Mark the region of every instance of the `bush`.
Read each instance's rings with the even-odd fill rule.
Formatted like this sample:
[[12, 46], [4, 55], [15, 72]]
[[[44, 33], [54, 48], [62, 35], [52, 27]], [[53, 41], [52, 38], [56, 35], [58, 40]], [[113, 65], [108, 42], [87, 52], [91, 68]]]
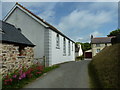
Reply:
[[97, 83], [96, 86], [96, 87], [101, 88], [99, 87], [104, 88], [120, 88], [120, 82], [119, 84], [120, 80], [120, 44], [117, 44], [109, 47], [107, 47], [104, 49], [94, 57], [93, 58], [93, 59], [89, 65], [89, 72], [90, 76], [93, 81], [93, 82]]
[[59, 65], [55, 65], [50, 67], [45, 67], [45, 68], [42, 66], [38, 64], [35, 64], [30, 67], [31, 68], [25, 69], [23, 66], [22, 70], [18, 71], [17, 69], [14, 73], [9, 74], [3, 78], [2, 79], [3, 83], [2, 84], [2, 88], [21, 88], [25, 85], [36, 79], [45, 73], [59, 67]]
[[80, 60], [84, 60], [84, 56], [83, 55], [81, 56], [76, 57], [76, 61]]
[[8, 74], [4, 77], [2, 79], [3, 83], [2, 84], [2, 88], [8, 88], [21, 87], [21, 85], [22, 87], [21, 82], [23, 83], [23, 81], [35, 78], [39, 77], [43, 72], [43, 66], [41, 66], [38, 64], [34, 65], [33, 64], [30, 68], [26, 69], [25, 69], [23, 66], [21, 70], [16, 70], [14, 73]]

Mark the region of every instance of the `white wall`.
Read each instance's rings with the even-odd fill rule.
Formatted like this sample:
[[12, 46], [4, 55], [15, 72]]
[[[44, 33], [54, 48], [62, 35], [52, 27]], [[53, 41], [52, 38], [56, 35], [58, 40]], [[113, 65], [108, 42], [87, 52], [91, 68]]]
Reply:
[[76, 54], [75, 55], [76, 57], [84, 55], [83, 54], [82, 48], [80, 43], [79, 45], [78, 43], [79, 51], [74, 53]]
[[60, 49], [56, 49], [56, 35], [57, 33], [49, 29], [48, 29], [49, 31], [47, 32], [43, 25], [42, 25], [35, 20], [19, 9], [17, 8], [14, 12], [6, 21], [14, 25], [18, 28], [21, 28], [22, 32], [25, 36], [26, 37], [34, 44], [36, 45], [34, 49], [35, 57], [36, 58], [40, 58], [46, 55], [47, 55], [47, 64], [48, 62], [49, 66], [55, 64], [64, 62], [69, 61], [74, 61], [75, 59], [75, 45], [73, 42], [73, 52], [72, 49], [72, 42], [70, 42], [71, 48], [71, 54], [69, 57], [68, 52], [68, 41], [66, 38], [66, 56], [63, 56], [63, 38], [60, 34]]
[[34, 44], [36, 45], [35, 48], [34, 53], [35, 51], [35, 58], [40, 58], [44, 56], [44, 32], [45, 28], [39, 23], [25, 13], [19, 9], [17, 8], [14, 12], [7, 20], [7, 22], [8, 22], [14, 25], [18, 28], [21, 28], [22, 32], [25, 36], [26, 37]]
[[72, 42], [70, 41], [70, 44], [71, 48], [70, 46], [71, 51], [71, 55], [69, 57], [68, 48], [68, 41], [69, 41], [67, 38], [66, 41], [66, 56], [63, 56], [63, 39], [64, 37], [59, 34], [60, 42], [60, 49], [57, 49], [56, 46], [56, 35], [57, 33], [53, 31], [52, 32], [52, 42], [51, 47], [52, 45], [52, 51], [51, 49], [52, 53], [51, 56], [52, 54], [52, 58], [51, 65], [64, 62], [69, 61], [75, 61], [75, 45], [73, 42], [73, 52], [72, 49]]

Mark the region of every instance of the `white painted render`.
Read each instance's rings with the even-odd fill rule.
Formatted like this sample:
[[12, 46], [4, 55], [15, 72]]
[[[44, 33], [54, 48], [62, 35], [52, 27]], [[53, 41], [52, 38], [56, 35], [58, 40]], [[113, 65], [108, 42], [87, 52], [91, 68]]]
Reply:
[[76, 57], [84, 55], [83, 54], [82, 48], [80, 43], [79, 45], [78, 43], [79, 51], [74, 53], [76, 54], [75, 55]]
[[29, 16], [22, 11], [18, 8], [15, 9], [15, 10], [9, 17], [6, 21], [9, 23], [10, 23], [16, 26], [17, 28], [21, 28], [23, 36], [24, 34], [26, 38], [27, 37], [32, 43], [36, 45], [35, 48], [34, 53], [35, 51], [35, 58], [40, 58], [44, 56], [44, 32], [45, 28], [39, 23]]
[[107, 43], [107, 45], [104, 44], [106, 43], [101, 43], [99, 47], [97, 46], [95, 45], [97, 44], [93, 44], [91, 45], [92, 49], [92, 57], [96, 55], [97, 53], [97, 49], [100, 49], [100, 51], [106, 47], [106, 46], [110, 46], [111, 44], [112, 43]]
[[[70, 42], [71, 55], [69, 57], [68, 52], [68, 39], [66, 39], [66, 56], [63, 56], [63, 38], [64, 38], [63, 36], [59, 34], [60, 36], [60, 49], [57, 49], [56, 46], [56, 34], [58, 33], [50, 29], [46, 29], [45, 26], [46, 25], [41, 24], [35, 19], [28, 14], [27, 14], [22, 10], [20, 8], [16, 8], [5, 20], [5, 21], [14, 25], [18, 28], [21, 28], [22, 32], [22, 34], [26, 36], [32, 43], [36, 45], [34, 49], [34, 52], [35, 58], [43, 58], [41, 57], [46, 56], [47, 60], [46, 58], [46, 63], [48, 66], [52, 66], [51, 65], [60, 63], [68, 61], [74, 61], [75, 59], [75, 43], [71, 41]], [[72, 48], [72, 42], [73, 44], [73, 51]]]
[[[56, 37], [57, 33], [53, 31], [51, 31], [52, 33], [52, 45], [51, 43], [52, 47], [52, 51], [51, 49], [52, 53], [51, 52], [52, 56], [52, 58], [51, 56], [52, 60], [51, 65], [64, 62], [71, 61], [75, 61], [75, 43], [72, 42], [70, 41], [70, 53], [71, 53], [69, 56], [68, 49], [68, 41], [69, 41], [67, 38], [66, 41], [66, 55], [63, 55], [63, 39], [64, 37], [60, 35], [59, 36], [60, 41], [59, 39], [60, 43], [59, 41], [60, 47], [61, 48], [56, 48]], [[73, 51], [72, 48], [72, 43], [73, 43]]]

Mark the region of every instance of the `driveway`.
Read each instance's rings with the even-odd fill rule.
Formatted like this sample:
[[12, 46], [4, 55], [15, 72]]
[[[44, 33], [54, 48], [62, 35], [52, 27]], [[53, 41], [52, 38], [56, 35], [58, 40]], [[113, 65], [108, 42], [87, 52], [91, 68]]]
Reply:
[[90, 60], [82, 60], [84, 61], [72, 62], [71, 62], [60, 65], [60, 67], [50, 72], [49, 72], [45, 75], [33, 82], [25, 86], [24, 88], [89, 88], [89, 82], [88, 71], [87, 67], [88, 69], [88, 62], [89, 64]]

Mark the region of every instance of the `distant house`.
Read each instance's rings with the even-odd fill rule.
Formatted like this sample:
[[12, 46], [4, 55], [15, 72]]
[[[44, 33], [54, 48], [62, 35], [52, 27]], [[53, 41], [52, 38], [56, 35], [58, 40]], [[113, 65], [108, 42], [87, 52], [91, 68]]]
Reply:
[[83, 54], [83, 50], [82, 52], [81, 44], [75, 44], [75, 55], [76, 57], [84, 55]]
[[1, 21], [0, 22], [0, 63], [1, 67], [0, 70], [0, 74], [3, 74], [3, 76], [8, 73], [18, 69], [24, 65], [25, 65], [26, 68], [30, 67], [32, 65], [33, 57], [34, 59], [34, 54], [33, 49], [35, 45], [30, 41], [21, 33], [21, 29], [20, 28], [16, 28], [15, 26], [5, 22]]
[[93, 38], [92, 36], [91, 40], [92, 54], [92, 56], [94, 56], [101, 51], [104, 47], [112, 45], [111, 44], [111, 39], [114, 37], [97, 37]]
[[14, 25], [16, 26], [14, 27], [20, 28], [22, 29], [22, 33], [33, 43], [37, 46], [34, 49], [34, 50], [35, 59], [39, 59], [38, 60], [44, 56], [46, 57], [45, 65], [48, 66], [49, 66], [60, 63], [68, 61], [74, 61], [75, 59], [75, 42], [62, 33], [57, 29], [39, 17], [34, 14], [30, 11], [21, 5], [17, 3], [16, 3], [14, 7], [12, 9], [7, 15], [4, 19], [4, 21], [8, 22]]

